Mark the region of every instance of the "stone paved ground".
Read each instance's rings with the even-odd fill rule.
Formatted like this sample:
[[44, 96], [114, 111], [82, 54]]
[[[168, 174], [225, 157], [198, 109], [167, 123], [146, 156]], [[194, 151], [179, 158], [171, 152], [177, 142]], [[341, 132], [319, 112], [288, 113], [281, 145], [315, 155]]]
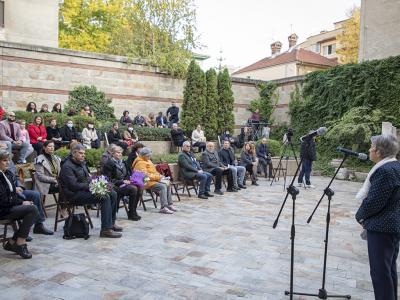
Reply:
[[[231, 193], [204, 201], [196, 198], [184, 198], [176, 205], [181, 211], [172, 216], [158, 214], [155, 209], [146, 212], [140, 211], [142, 222], [131, 222], [126, 220], [125, 212], [120, 209], [119, 224], [125, 227], [122, 240], [99, 239], [99, 219], [93, 216], [95, 227], [89, 240], [62, 240], [62, 229], [51, 237], [35, 235], [30, 247], [34, 256], [32, 260], [22, 260], [4, 250], [0, 250], [0, 299], [203, 299], [289, 299], [282, 294], [289, 284], [290, 240], [290, 222], [291, 200], [287, 202], [277, 229], [271, 228], [284, 197], [282, 182], [270, 187], [268, 182], [261, 178], [259, 187], [251, 187], [239, 193]], [[373, 299], [372, 287], [370, 282], [366, 243], [359, 238], [360, 229], [353, 217], [358, 204], [353, 197], [362, 184], [336, 181], [333, 186], [336, 193], [332, 205], [332, 222], [326, 287], [329, 292], [351, 294], [353, 299]], [[317, 177], [313, 180], [317, 188], [313, 190], [302, 189], [297, 201], [296, 222], [295, 291], [317, 292], [321, 285], [326, 200], [320, 207], [311, 224], [305, 224], [329, 178]], [[49, 218], [47, 224], [52, 225], [53, 219]]]

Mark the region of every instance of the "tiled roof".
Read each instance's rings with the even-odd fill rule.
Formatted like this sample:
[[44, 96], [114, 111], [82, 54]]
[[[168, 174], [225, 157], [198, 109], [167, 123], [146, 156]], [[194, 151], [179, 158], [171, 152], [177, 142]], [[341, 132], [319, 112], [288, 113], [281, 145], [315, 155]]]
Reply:
[[255, 63], [236, 71], [231, 75], [233, 75], [265, 68], [278, 65], [285, 64], [291, 62], [299, 62], [307, 64], [320, 65], [329, 67], [338, 65], [336, 59], [330, 59], [308, 50], [295, 48], [289, 52], [286, 52], [273, 57], [267, 57]]

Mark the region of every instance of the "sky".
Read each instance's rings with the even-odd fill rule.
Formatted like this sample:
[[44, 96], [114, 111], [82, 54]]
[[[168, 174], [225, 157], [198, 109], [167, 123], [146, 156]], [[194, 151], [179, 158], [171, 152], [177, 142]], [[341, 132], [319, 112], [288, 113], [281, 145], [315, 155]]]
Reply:
[[247, 66], [271, 54], [270, 44], [278, 40], [283, 43], [282, 52], [288, 48], [287, 37], [294, 32], [300, 37], [298, 43], [303, 42], [306, 38], [323, 30], [330, 30], [334, 28], [333, 23], [347, 18], [348, 11], [355, 6], [360, 6], [360, 0], [195, 0], [197, 15], [197, 28], [200, 42], [203, 47], [194, 51], [198, 53], [205, 54], [211, 57], [201, 64], [204, 69], [219, 66], [218, 58], [223, 57], [223, 65], [238, 68]]

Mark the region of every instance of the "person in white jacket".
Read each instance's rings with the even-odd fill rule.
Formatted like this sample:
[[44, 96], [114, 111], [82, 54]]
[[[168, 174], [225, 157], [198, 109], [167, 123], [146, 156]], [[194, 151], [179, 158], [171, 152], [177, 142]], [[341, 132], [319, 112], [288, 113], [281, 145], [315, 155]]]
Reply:
[[92, 148], [96, 149], [100, 148], [100, 141], [95, 128], [94, 127], [94, 123], [93, 121], [89, 121], [86, 127], [83, 129], [82, 134], [82, 142], [86, 149], [92, 149]]
[[194, 130], [193, 130], [191, 139], [192, 141], [192, 146], [194, 147], [198, 147], [200, 152], [203, 152], [206, 148], [206, 137], [204, 136], [204, 132], [201, 127], [201, 125], [197, 125], [196, 129]]

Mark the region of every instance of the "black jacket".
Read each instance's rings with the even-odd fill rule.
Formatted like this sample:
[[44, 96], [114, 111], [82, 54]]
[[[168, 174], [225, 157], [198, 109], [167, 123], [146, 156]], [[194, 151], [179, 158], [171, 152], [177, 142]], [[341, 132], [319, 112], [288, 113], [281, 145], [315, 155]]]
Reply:
[[11, 192], [10, 188], [3, 175], [1, 173], [0, 176], [0, 218], [8, 214], [10, 209], [14, 206], [21, 205], [23, 201], [17, 196], [15, 183], [16, 179], [12, 172], [8, 170], [7, 169], [4, 173], [13, 186], [13, 191]]
[[181, 143], [184, 141], [184, 134], [182, 129], [181, 128], [175, 129], [177, 130], [172, 129], [170, 135], [171, 133], [171, 137], [174, 143], [174, 144]]
[[246, 167], [248, 165], [253, 163], [254, 161], [254, 156], [251, 154], [245, 151], [243, 151], [241, 152], [240, 161], [240, 165]]
[[169, 107], [166, 113], [167, 116], [170, 115], [169, 117], [169, 121], [173, 123], [178, 123], [179, 121], [179, 107], [175, 106], [170, 106], [172, 107]]
[[47, 137], [46, 139], [48, 140], [52, 140], [54, 138], [59, 138], [61, 137], [60, 130], [57, 126], [55, 128], [51, 128], [49, 125], [46, 129]]
[[[159, 126], [163, 126], [161, 125], [167, 126], [167, 124], [168, 122], [166, 117], [165, 116], [159, 117], [161, 116], [157, 116], [156, 119], [156, 125]], [[162, 124], [162, 119], [163, 121], [164, 124]]]
[[258, 158], [265, 158], [270, 155], [269, 149], [267, 145], [268, 144], [263, 144], [261, 143], [256, 146], [256, 154]]
[[110, 158], [103, 167], [103, 175], [107, 176], [109, 179], [116, 187], [120, 187], [123, 183], [124, 180], [129, 180], [129, 178], [131, 174], [131, 170], [127, 165], [125, 161], [123, 161], [122, 168], [119, 167], [115, 161], [111, 158]]
[[60, 134], [63, 141], [70, 141], [74, 139], [77, 140], [79, 139], [79, 135], [77, 131], [76, 131], [74, 127], [71, 128], [71, 129], [66, 125], [64, 125], [60, 130]]
[[132, 168], [132, 165], [135, 160], [138, 156], [137, 152], [135, 151], [131, 151], [127, 158], [126, 163], [128, 167], [131, 171]]
[[234, 154], [232, 148], [230, 148], [227, 150], [226, 151], [223, 147], [218, 153], [220, 160], [224, 166], [232, 165], [236, 165], [236, 159]]
[[123, 139], [122, 138], [120, 132], [118, 131], [114, 133], [113, 129], [112, 131], [111, 129], [107, 134], [107, 136], [109, 144], [113, 144], [114, 142], [114, 144], [120, 142], [118, 141]]
[[313, 138], [307, 138], [309, 139], [305, 139], [301, 144], [301, 150], [300, 155], [301, 159], [306, 160], [315, 161], [316, 159], [316, 149], [315, 142]]
[[66, 199], [75, 200], [76, 192], [83, 191], [89, 191], [90, 175], [86, 162], [80, 163], [76, 162], [70, 155], [63, 161], [59, 176], [60, 184], [61, 182]]

